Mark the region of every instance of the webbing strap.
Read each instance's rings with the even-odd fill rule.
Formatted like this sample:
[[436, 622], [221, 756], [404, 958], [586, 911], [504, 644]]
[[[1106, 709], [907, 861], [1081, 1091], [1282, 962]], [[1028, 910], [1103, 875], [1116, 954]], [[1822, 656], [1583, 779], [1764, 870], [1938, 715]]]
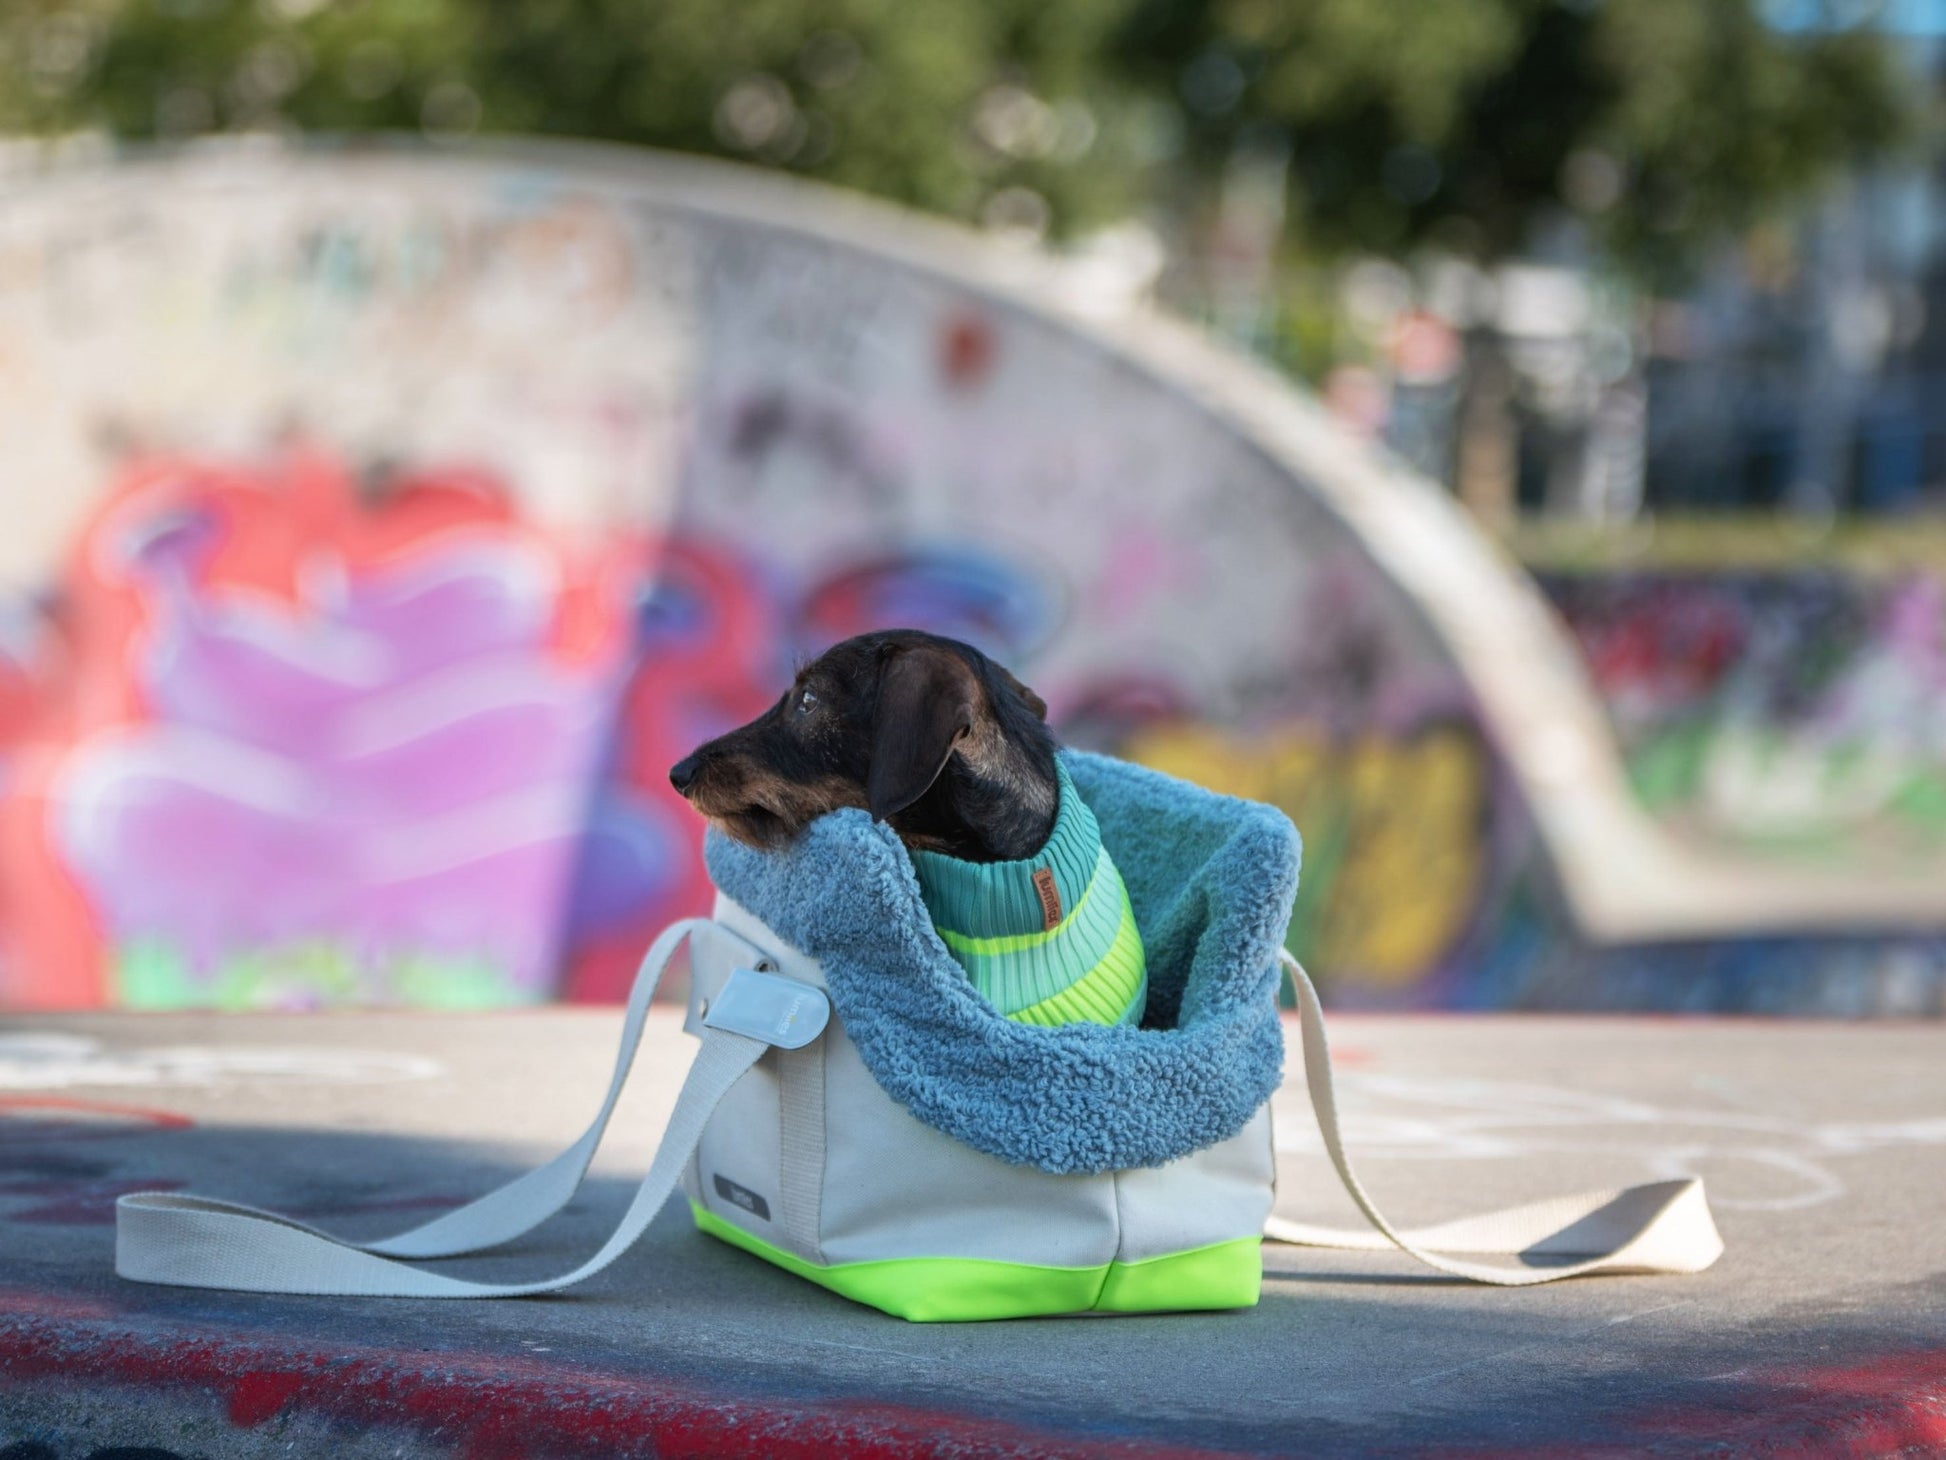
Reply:
[[664, 930], [645, 955], [629, 1003], [614, 1071], [601, 1110], [581, 1137], [552, 1161], [449, 1214], [380, 1242], [357, 1244], [258, 1208], [188, 1195], [154, 1192], [126, 1195], [117, 1202], [116, 1269], [124, 1278], [160, 1284], [283, 1293], [454, 1298], [519, 1296], [561, 1289], [599, 1272], [636, 1241], [672, 1193], [713, 1109], [769, 1046], [764, 1041], [721, 1029], [707, 1028], [649, 1170], [616, 1231], [592, 1258], [560, 1277], [522, 1283], [498, 1284], [464, 1281], [413, 1267], [394, 1258], [447, 1257], [500, 1245], [536, 1227], [566, 1204], [584, 1177], [632, 1066], [655, 989], [676, 947], [710, 920], [683, 919]]
[[[1319, 1227], [1272, 1216], [1264, 1226], [1267, 1239], [1296, 1245], [1375, 1250], [1397, 1247], [1442, 1272], [1503, 1287], [1533, 1285], [1597, 1272], [1692, 1273], [1708, 1268], [1724, 1250], [1698, 1178], [1686, 1178], [1542, 1201], [1411, 1231], [1398, 1231], [1379, 1213], [1352, 1170], [1342, 1144], [1321, 1007], [1314, 986], [1295, 958], [1282, 954], [1298, 997], [1306, 1082], [1325, 1147], [1344, 1186], [1376, 1232]], [[1582, 1259], [1518, 1269], [1457, 1260], [1442, 1253], [1494, 1254]]]
[[[654, 990], [678, 944], [709, 921], [692, 918], [667, 928], [646, 953], [629, 1005], [616, 1064], [602, 1108], [581, 1138], [550, 1163], [441, 1218], [377, 1243], [355, 1244], [261, 1209], [187, 1195], [155, 1192], [124, 1195], [117, 1204], [117, 1272], [126, 1278], [160, 1284], [302, 1294], [463, 1298], [520, 1296], [558, 1290], [599, 1272], [634, 1243], [670, 1196], [717, 1103], [770, 1046], [762, 1040], [714, 1027], [706, 1030], [654, 1159], [618, 1229], [592, 1258], [559, 1277], [520, 1283], [473, 1283], [414, 1267], [394, 1259], [451, 1256], [499, 1245], [530, 1230], [565, 1205], [585, 1175], [632, 1065]], [[1373, 1250], [1392, 1244], [1442, 1272], [1497, 1285], [1530, 1285], [1598, 1271], [1695, 1272], [1709, 1266], [1723, 1250], [1698, 1180], [1677, 1180], [1540, 1202], [1408, 1233], [1397, 1231], [1379, 1214], [1349, 1166], [1340, 1138], [1329, 1056], [1317, 993], [1301, 967], [1285, 954], [1298, 993], [1307, 1084], [1327, 1150], [1347, 1190], [1379, 1234], [1323, 1228], [1271, 1217], [1265, 1237], [1288, 1243]], [[1454, 1260], [1447, 1253], [1581, 1256], [1579, 1261], [1522, 1270]]]
[[822, 1191], [826, 1165], [825, 1057], [821, 1046], [781, 1052], [778, 1061], [780, 1166], [779, 1177], [780, 1221], [790, 1249], [805, 1260], [821, 1263]]

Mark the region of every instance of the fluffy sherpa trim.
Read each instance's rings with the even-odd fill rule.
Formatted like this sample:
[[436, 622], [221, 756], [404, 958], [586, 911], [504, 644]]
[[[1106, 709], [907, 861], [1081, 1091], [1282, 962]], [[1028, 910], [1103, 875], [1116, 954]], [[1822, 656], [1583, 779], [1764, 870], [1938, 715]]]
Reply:
[[1275, 996], [1280, 946], [1296, 895], [1300, 842], [1292, 823], [1272, 807], [1222, 796], [1125, 762], [1071, 751], [1061, 757], [1090, 807], [1127, 887], [1147, 954], [1150, 990], [1143, 1028], [1076, 1023], [1048, 1029], [1005, 1019], [974, 990], [933, 929], [906, 851], [889, 828], [849, 808], [817, 819], [782, 852], [756, 852], [712, 830], [706, 841], [706, 862], [716, 886], [820, 965], [836, 1012], [876, 1081], [919, 1120], [990, 1155], [1062, 1175], [1161, 1165], [1234, 1135], [1281, 1082], [1283, 1043]]

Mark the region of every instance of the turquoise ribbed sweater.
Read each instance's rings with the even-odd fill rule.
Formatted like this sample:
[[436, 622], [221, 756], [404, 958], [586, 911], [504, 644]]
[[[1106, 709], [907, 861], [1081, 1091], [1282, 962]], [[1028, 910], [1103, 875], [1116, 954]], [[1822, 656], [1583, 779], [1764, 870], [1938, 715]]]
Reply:
[[921, 892], [939, 936], [980, 993], [1006, 1017], [1040, 1026], [1082, 1021], [1110, 1025], [1139, 1023], [1146, 1003], [1146, 972], [1141, 943], [1124, 883], [1101, 841], [1098, 823], [1058, 762], [1059, 799], [1055, 826], [1039, 854], [1017, 861], [974, 863], [919, 849], [910, 854]]

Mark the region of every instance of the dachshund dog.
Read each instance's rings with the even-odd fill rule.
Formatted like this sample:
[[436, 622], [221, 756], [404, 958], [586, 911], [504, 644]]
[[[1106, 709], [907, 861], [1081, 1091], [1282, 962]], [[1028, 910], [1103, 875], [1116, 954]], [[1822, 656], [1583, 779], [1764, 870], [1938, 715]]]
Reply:
[[671, 784], [700, 812], [736, 840], [765, 850], [779, 847], [817, 816], [844, 807], [862, 808], [889, 826], [907, 847], [980, 863], [1033, 857], [1047, 840], [1056, 819], [1059, 797], [1054, 740], [1043, 701], [1005, 669], [965, 643], [911, 629], [864, 634], [839, 643], [800, 671], [777, 704], [753, 721], [699, 747], [671, 769]]
[[813, 819], [836, 808], [862, 808], [892, 829], [908, 850], [922, 900], [947, 953], [1000, 1016], [1029, 1025], [1139, 1025], [1146, 1007], [1147, 969], [1132, 903], [1093, 815], [1058, 761], [1044, 702], [1006, 670], [963, 642], [901, 629], [864, 635], [840, 643], [801, 671], [778, 703], [756, 720], [700, 747], [671, 770], [672, 784], [728, 835], [763, 850], [780, 847]]

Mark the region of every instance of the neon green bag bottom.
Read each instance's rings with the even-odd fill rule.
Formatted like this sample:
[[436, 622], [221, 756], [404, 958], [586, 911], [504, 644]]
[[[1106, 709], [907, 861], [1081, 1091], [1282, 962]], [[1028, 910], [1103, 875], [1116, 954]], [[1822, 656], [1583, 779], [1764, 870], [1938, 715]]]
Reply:
[[1085, 1313], [1131, 1313], [1240, 1309], [1257, 1305], [1262, 1278], [1261, 1237], [1243, 1238], [1139, 1261], [1086, 1267], [1054, 1267], [981, 1259], [911, 1257], [828, 1265], [814, 1264], [760, 1239], [693, 1202], [690, 1211], [699, 1230], [847, 1298], [914, 1322], [948, 1322]]

